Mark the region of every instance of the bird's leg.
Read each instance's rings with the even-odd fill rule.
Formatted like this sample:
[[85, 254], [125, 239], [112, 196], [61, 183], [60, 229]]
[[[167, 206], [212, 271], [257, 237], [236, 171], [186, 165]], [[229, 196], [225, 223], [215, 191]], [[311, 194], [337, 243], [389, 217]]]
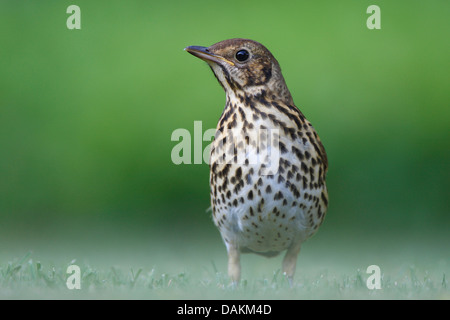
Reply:
[[294, 242], [288, 249], [282, 263], [283, 274], [287, 277], [290, 286], [294, 285], [293, 284], [293, 278], [295, 273], [297, 258], [300, 251], [301, 243], [299, 240], [298, 242]]
[[237, 286], [240, 280], [241, 267], [240, 264], [240, 254], [239, 250], [236, 246], [232, 245], [228, 245], [227, 247], [228, 253], [228, 274], [234, 286]]

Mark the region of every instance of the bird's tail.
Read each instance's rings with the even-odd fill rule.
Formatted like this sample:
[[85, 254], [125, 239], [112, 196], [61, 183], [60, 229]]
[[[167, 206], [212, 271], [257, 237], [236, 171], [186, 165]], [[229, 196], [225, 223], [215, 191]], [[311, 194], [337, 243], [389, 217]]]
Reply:
[[268, 258], [276, 257], [277, 256], [280, 254], [280, 251], [274, 251], [260, 252], [252, 250], [246, 247], [241, 247], [240, 250], [241, 253], [252, 253], [264, 256]]

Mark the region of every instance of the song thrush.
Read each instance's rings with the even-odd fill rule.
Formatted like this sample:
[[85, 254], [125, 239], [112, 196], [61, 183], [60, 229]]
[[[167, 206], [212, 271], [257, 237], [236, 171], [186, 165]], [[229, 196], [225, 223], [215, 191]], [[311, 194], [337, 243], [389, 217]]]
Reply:
[[[209, 47], [189, 46], [185, 50], [208, 63], [226, 94], [226, 106], [218, 122], [216, 136], [211, 145], [210, 170], [210, 184], [213, 219], [221, 234], [228, 252], [228, 273], [234, 284], [240, 280], [240, 253], [252, 252], [268, 256], [274, 256], [287, 249], [282, 265], [283, 271], [291, 284], [295, 271], [297, 258], [302, 242], [314, 234], [323, 221], [328, 205], [328, 197], [325, 179], [328, 164], [325, 150], [314, 128], [295, 105], [281, 72], [280, 66], [269, 50], [259, 43], [248, 39], [230, 39], [215, 44]], [[278, 157], [273, 160], [273, 153]]]

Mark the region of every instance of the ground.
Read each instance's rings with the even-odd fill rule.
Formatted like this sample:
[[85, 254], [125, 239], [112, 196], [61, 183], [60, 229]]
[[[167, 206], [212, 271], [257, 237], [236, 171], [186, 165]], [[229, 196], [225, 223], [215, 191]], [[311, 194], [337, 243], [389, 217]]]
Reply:
[[[192, 231], [176, 232], [169, 229], [150, 232], [144, 234], [100, 229], [96, 231], [72, 232], [42, 236], [40, 240], [30, 241], [33, 235], [9, 236], [12, 242], [6, 246], [4, 241], [0, 255], [0, 299], [103, 299], [107, 298], [132, 299], [450, 299], [450, 293], [448, 289], [449, 266], [448, 245], [445, 233], [440, 237], [435, 234], [426, 241], [401, 236], [351, 235], [347, 233], [319, 233], [304, 244], [299, 257], [294, 285], [290, 287], [280, 271], [282, 255], [270, 259], [254, 255], [242, 255], [242, 281], [237, 288], [232, 287], [226, 274], [226, 252], [218, 234], [214, 232], [199, 234]], [[69, 290], [66, 285], [67, 267], [73, 263], [81, 268], [81, 290]], [[369, 276], [366, 272], [367, 266], [376, 264], [381, 268], [381, 290], [369, 290], [365, 284]]]

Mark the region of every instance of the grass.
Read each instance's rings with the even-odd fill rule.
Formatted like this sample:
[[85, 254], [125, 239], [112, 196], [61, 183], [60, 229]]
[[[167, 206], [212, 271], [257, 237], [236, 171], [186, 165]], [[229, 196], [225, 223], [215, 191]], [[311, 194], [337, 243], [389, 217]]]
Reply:
[[[114, 238], [104, 238], [93, 246], [90, 240], [76, 246], [69, 241], [58, 247], [35, 245], [36, 251], [7, 259], [4, 253], [0, 255], [0, 299], [450, 299], [448, 287], [449, 259], [443, 254], [445, 247], [430, 249], [430, 243], [412, 244], [408, 247], [401, 243], [390, 246], [389, 250], [381, 250], [390, 240], [384, 239], [380, 246], [369, 239], [352, 247], [349, 240], [341, 239], [333, 242], [333, 248], [328, 247], [333, 239], [318, 236], [305, 244], [299, 259], [294, 285], [290, 287], [280, 271], [281, 256], [269, 259], [253, 255], [242, 256], [243, 279], [237, 288], [232, 287], [226, 274], [226, 251], [216, 236], [210, 239], [199, 238], [185, 243], [167, 241], [164, 247], [159, 247], [158, 242], [136, 236], [126, 239], [123, 244], [107, 246]], [[381, 269], [381, 290], [369, 290], [366, 285], [368, 275], [366, 269], [368, 265], [377, 263]], [[66, 285], [68, 275], [65, 270], [73, 263], [81, 267], [81, 290], [69, 290]], [[78, 255], [76, 259], [67, 258], [72, 254]]]
[[82, 286], [81, 290], [69, 290], [66, 286], [67, 277], [66, 270], [68, 265], [44, 265], [27, 254], [26, 257], [7, 263], [0, 268], [1, 298], [46, 299], [79, 299], [188, 299], [449, 299], [448, 283], [445, 274], [433, 274], [416, 266], [410, 266], [393, 274], [383, 274], [380, 290], [369, 290], [366, 286], [366, 276], [362, 270], [349, 274], [340, 274], [325, 270], [298, 276], [294, 284], [291, 288], [278, 268], [269, 276], [242, 280], [238, 288], [232, 288], [226, 275], [214, 270], [213, 264], [208, 270], [208, 275], [200, 278], [193, 272], [182, 272], [170, 274], [159, 272], [154, 268], [121, 269], [113, 266], [109, 268], [103, 269], [88, 265], [80, 265], [82, 272], [81, 278]]

